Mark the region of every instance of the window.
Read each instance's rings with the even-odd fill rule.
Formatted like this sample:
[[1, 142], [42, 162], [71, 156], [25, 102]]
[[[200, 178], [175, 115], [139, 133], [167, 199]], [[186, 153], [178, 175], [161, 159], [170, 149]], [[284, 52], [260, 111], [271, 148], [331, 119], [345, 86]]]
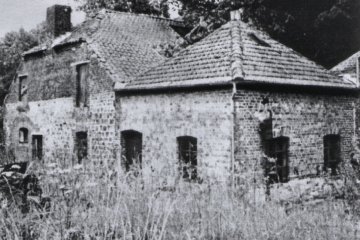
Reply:
[[337, 169], [338, 165], [341, 160], [340, 138], [340, 136], [336, 134], [331, 134], [324, 136], [323, 140], [324, 144], [324, 170], [327, 171], [327, 169], [331, 168], [331, 172], [332, 176], [337, 174]]
[[126, 171], [129, 171], [134, 164], [138, 167], [141, 168], [142, 160], [142, 134], [139, 132], [132, 130], [121, 131], [121, 142], [122, 154], [122, 158], [125, 168]]
[[88, 152], [88, 151], [87, 132], [77, 132], [76, 135], [76, 143], [75, 141], [76, 147], [76, 151], [78, 162], [78, 164], [81, 164], [83, 160], [83, 159], [87, 158]]
[[18, 90], [19, 92], [19, 101], [26, 101], [27, 99], [27, 76], [20, 76], [19, 79], [19, 86], [18, 84], [19, 88]]
[[195, 137], [187, 136], [177, 137], [178, 151], [178, 156], [181, 168], [182, 168], [182, 175], [184, 179], [188, 179], [193, 180], [197, 179], [197, 140]]
[[262, 141], [263, 140], [265, 141], [273, 138], [273, 134], [272, 119], [271, 117], [264, 119], [263, 121], [260, 125]]
[[88, 106], [87, 105], [87, 98], [88, 94], [87, 87], [88, 67], [88, 64], [80, 64], [76, 66], [76, 107]]
[[265, 154], [274, 161], [268, 161], [266, 167], [266, 174], [269, 178], [269, 183], [283, 182], [287, 182], [289, 179], [289, 149], [289, 137], [280, 136], [282, 137], [273, 138], [266, 140], [265, 149]]
[[33, 135], [32, 138], [32, 156], [33, 160], [41, 160], [43, 155], [43, 139], [42, 135]]
[[26, 128], [20, 128], [19, 131], [19, 143], [28, 143], [28, 129]]

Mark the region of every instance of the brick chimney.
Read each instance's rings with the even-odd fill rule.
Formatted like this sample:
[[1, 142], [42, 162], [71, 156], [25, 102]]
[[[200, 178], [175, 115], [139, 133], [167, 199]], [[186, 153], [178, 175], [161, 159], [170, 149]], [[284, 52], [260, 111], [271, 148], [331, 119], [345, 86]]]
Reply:
[[72, 10], [70, 6], [58, 5], [53, 5], [47, 9], [47, 23], [49, 31], [53, 34], [54, 37], [56, 37], [70, 31], [72, 26], [71, 21], [71, 12]]
[[231, 11], [230, 14], [230, 20], [233, 21], [241, 20], [242, 14], [243, 14], [243, 10], [241, 7], [240, 9]]

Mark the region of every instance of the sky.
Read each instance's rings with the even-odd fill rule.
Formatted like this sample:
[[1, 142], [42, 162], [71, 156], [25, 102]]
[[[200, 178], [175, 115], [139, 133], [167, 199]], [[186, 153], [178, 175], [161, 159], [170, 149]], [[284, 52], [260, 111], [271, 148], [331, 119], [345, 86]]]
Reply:
[[83, 21], [86, 15], [82, 12], [76, 11], [76, 3], [72, 0], [0, 0], [0, 38], [4, 36], [7, 32], [12, 31], [17, 31], [22, 27], [26, 30], [30, 30], [46, 19], [46, 9], [50, 6], [57, 4], [61, 4], [68, 5], [72, 6], [72, 24], [75, 25]]

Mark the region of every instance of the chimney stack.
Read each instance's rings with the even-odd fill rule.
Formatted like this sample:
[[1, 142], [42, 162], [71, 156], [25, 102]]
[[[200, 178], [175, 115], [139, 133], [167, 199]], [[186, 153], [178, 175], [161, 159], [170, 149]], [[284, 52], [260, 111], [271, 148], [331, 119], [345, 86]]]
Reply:
[[47, 9], [47, 19], [46, 19], [49, 31], [53, 34], [54, 38], [65, 33], [71, 31], [72, 24], [71, 23], [71, 12], [72, 10], [70, 6], [58, 5], [53, 5]]
[[243, 10], [241, 7], [240, 9], [231, 11], [230, 14], [230, 20], [232, 21], [236, 21], [241, 20], [242, 14], [243, 14]]

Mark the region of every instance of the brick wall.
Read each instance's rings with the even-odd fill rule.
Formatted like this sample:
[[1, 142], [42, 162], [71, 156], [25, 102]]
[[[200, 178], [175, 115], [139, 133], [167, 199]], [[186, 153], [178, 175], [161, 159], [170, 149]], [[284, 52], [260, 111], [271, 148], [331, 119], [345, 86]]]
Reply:
[[[6, 101], [6, 112], [4, 120], [4, 126], [7, 149], [15, 154], [17, 161], [26, 161], [31, 159], [31, 137], [35, 134], [43, 135], [44, 161], [60, 161], [64, 165], [76, 163], [74, 148], [75, 135], [77, 131], [88, 131], [88, 147], [89, 159], [99, 162], [115, 158], [116, 143], [115, 138], [115, 124], [114, 120], [115, 112], [114, 101], [116, 96], [112, 90], [113, 83], [99, 63], [97, 56], [92, 52], [88, 50], [86, 44], [72, 46], [57, 53], [51, 52], [42, 57], [37, 57], [23, 62], [19, 73], [26, 73], [28, 77], [28, 102], [18, 102], [18, 79], [13, 83], [11, 91]], [[89, 96], [89, 107], [75, 107], [76, 67], [72, 64], [86, 60], [90, 61], [88, 82]], [[22, 126], [29, 129], [29, 143], [19, 143], [19, 130]]]
[[143, 145], [142, 156], [144, 174], [149, 174], [153, 171], [160, 171], [166, 169], [163, 175], [173, 177], [177, 175], [178, 158], [177, 155], [177, 144], [176, 137], [185, 135], [196, 137], [198, 144], [198, 161], [200, 177], [213, 176], [220, 179], [224, 179], [229, 173], [231, 162], [232, 116], [232, 110], [231, 91], [209, 91], [186, 93], [174, 93], [162, 94], [125, 96], [117, 95], [117, 117], [119, 132], [125, 130], [135, 130], [143, 134]]
[[[352, 150], [352, 140], [354, 132], [354, 113], [353, 104], [354, 98], [350, 96], [335, 96], [316, 94], [282, 93], [274, 92], [243, 90], [239, 90], [234, 98], [236, 111], [235, 120], [235, 157], [240, 171], [262, 171], [260, 164], [263, 153], [259, 131], [259, 126], [262, 113], [270, 110], [273, 115], [273, 130], [278, 134], [286, 136], [290, 138], [289, 156], [290, 166], [290, 177], [296, 177], [294, 170], [296, 166], [300, 175], [315, 174], [317, 165], [322, 169], [323, 163], [323, 136], [332, 133], [341, 134], [341, 156], [344, 161], [348, 161]], [[263, 101], [266, 97], [270, 103]]]

